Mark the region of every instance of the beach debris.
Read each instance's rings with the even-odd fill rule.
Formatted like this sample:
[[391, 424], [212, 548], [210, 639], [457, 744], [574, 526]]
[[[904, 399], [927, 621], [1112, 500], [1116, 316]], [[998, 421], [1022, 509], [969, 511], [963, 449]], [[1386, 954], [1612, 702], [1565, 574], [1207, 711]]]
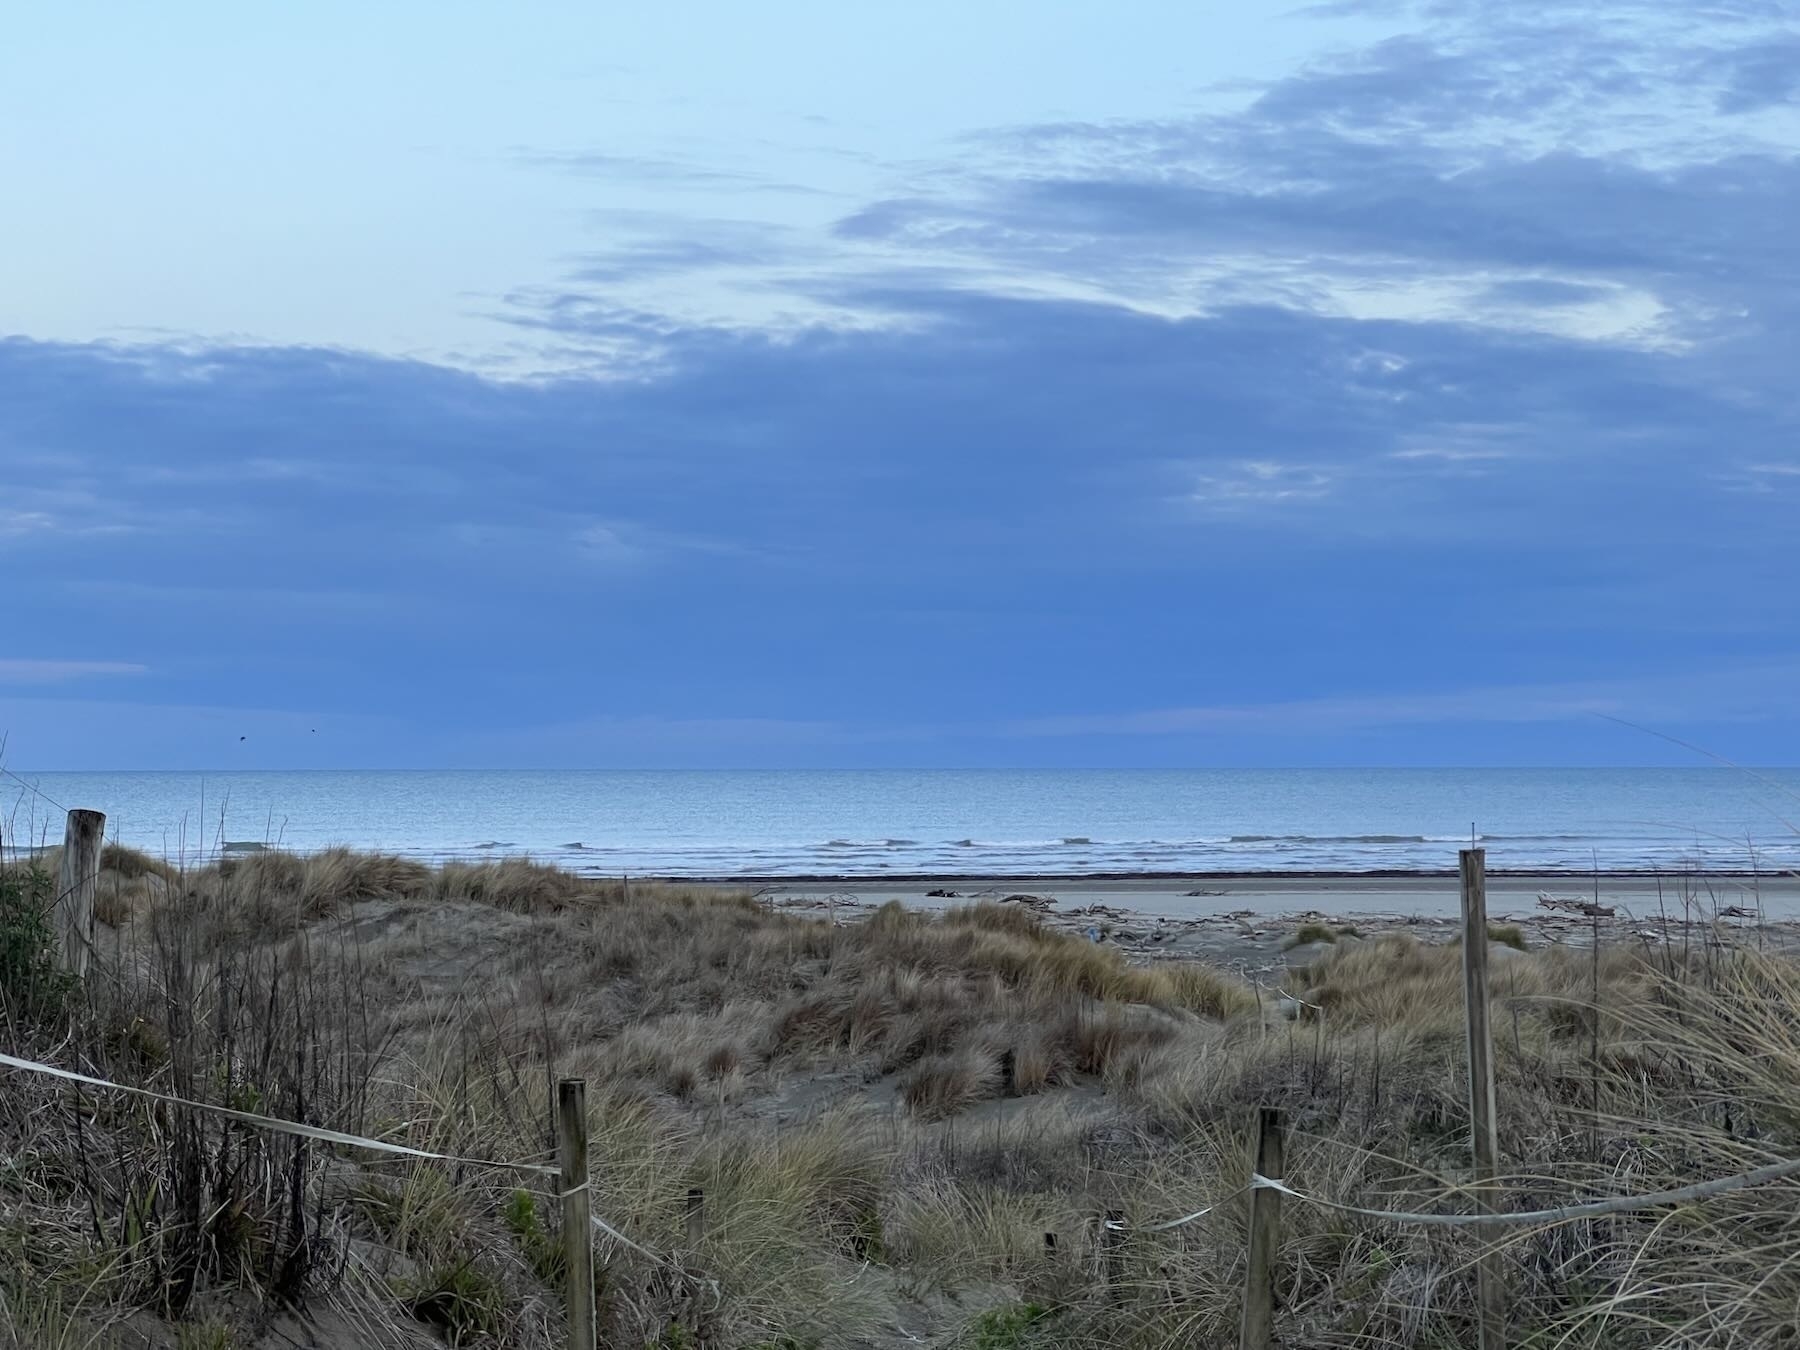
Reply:
[[1217, 897], [1227, 895], [1228, 891], [1220, 889], [1203, 889], [1190, 890], [1184, 893], [1184, 897]]
[[1610, 918], [1615, 916], [1615, 907], [1603, 905], [1590, 901], [1554, 896], [1546, 892], [1539, 892], [1536, 903], [1542, 908], [1558, 912], [1593, 918]]
[[952, 889], [939, 887], [929, 890], [925, 893], [927, 898], [959, 898], [959, 893]]
[[1003, 896], [999, 903], [1004, 904], [1018, 904], [1038, 912], [1044, 912], [1056, 905], [1054, 898], [1022, 893]]
[[1088, 916], [1115, 919], [1125, 918], [1125, 912], [1113, 907], [1098, 903], [1093, 903], [1083, 907], [1078, 907], [1070, 912], [1078, 916]]
[[1717, 912], [1719, 918], [1753, 919], [1758, 917], [1757, 911], [1738, 905], [1731, 905], [1720, 908]]
[[1089, 926], [1085, 931], [1085, 935], [1090, 942], [1097, 943], [1102, 942], [1102, 935], [1097, 927]]

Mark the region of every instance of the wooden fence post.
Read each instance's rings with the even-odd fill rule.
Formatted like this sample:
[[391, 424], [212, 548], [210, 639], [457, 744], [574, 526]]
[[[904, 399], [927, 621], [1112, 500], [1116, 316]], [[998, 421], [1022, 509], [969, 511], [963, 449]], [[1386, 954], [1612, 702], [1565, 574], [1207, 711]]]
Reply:
[[[1248, 1263], [1240, 1332], [1240, 1350], [1268, 1350], [1272, 1344], [1275, 1266], [1279, 1239], [1281, 1192], [1258, 1186], [1251, 1191], [1247, 1247]], [[1258, 1110], [1254, 1173], [1273, 1180], [1282, 1178], [1284, 1172], [1283, 1115], [1281, 1109], [1265, 1107]]]
[[1122, 1300], [1123, 1246], [1126, 1237], [1125, 1212], [1119, 1209], [1108, 1209], [1102, 1212], [1100, 1223], [1100, 1238], [1104, 1281], [1110, 1299], [1116, 1302]]
[[[1463, 924], [1463, 957], [1470, 1085], [1473, 1168], [1478, 1208], [1485, 1212], [1492, 1209], [1491, 1185], [1498, 1171], [1498, 1148], [1488, 975], [1488, 934], [1485, 898], [1485, 849], [1471, 848], [1460, 851], [1461, 904]], [[1497, 1252], [1484, 1251], [1478, 1260], [1477, 1273], [1480, 1324], [1479, 1350], [1500, 1350], [1505, 1345], [1505, 1294], [1503, 1273]], [[1484, 1246], [1492, 1243], [1495, 1229], [1485, 1224], [1475, 1229]]]
[[94, 946], [95, 932], [94, 903], [104, 841], [105, 815], [98, 811], [76, 809], [68, 811], [57, 893], [58, 929], [63, 966], [79, 977], [86, 974]]
[[558, 1158], [560, 1173], [562, 1231], [566, 1271], [567, 1343], [569, 1350], [596, 1350], [596, 1329], [592, 1248], [592, 1217], [588, 1164], [589, 1139], [584, 1079], [566, 1078], [558, 1083]]

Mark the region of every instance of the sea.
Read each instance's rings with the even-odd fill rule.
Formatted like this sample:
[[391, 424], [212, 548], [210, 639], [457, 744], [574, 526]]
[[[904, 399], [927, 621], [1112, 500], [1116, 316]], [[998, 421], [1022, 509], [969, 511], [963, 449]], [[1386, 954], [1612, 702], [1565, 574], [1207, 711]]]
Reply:
[[305, 852], [342, 844], [434, 861], [524, 854], [587, 874], [685, 877], [1088, 876], [1131, 874], [1430, 872], [1456, 868], [1458, 848], [1480, 842], [1494, 871], [1592, 871], [1784, 870], [1799, 867], [1800, 771], [1712, 768], [1023, 770], [696, 772], [371, 771], [34, 773], [10, 768], [0, 775], [0, 819], [8, 849], [57, 842], [68, 806], [105, 811], [109, 839], [189, 863], [276, 846]]

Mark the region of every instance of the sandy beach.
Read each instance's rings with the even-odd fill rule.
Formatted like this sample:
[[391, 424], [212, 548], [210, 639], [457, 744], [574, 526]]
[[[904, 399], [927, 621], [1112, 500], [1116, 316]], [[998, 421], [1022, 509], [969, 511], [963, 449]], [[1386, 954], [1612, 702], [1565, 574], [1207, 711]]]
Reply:
[[[1054, 898], [1063, 910], [1100, 903], [1151, 918], [1191, 919], [1247, 910], [1260, 918], [1314, 912], [1337, 916], [1377, 914], [1453, 918], [1459, 911], [1457, 877], [1448, 873], [1389, 875], [1272, 874], [1108, 877], [923, 877], [749, 878], [737, 879], [781, 900], [836, 897], [877, 904], [893, 899], [930, 909], [963, 900], [1029, 893]], [[1800, 920], [1800, 879], [1791, 874], [1763, 875], [1716, 874], [1677, 876], [1635, 874], [1489, 874], [1488, 909], [1494, 921], [1522, 921], [1540, 913], [1539, 895], [1598, 902], [1639, 917], [1681, 912], [1684, 902], [1710, 912], [1714, 904], [1760, 909], [1768, 920]]]
[[[1280, 968], [1291, 959], [1286, 948], [1302, 925], [1312, 921], [1350, 927], [1367, 936], [1404, 928], [1426, 941], [1448, 941], [1456, 934], [1461, 909], [1455, 875], [1259, 875], [1096, 877], [747, 879], [774, 906], [793, 910], [860, 912], [893, 900], [921, 910], [986, 901], [1025, 905], [1056, 927], [1087, 934], [1143, 957], [1203, 959], [1253, 973]], [[1800, 879], [1791, 874], [1658, 876], [1639, 873], [1590, 876], [1563, 874], [1489, 874], [1487, 904], [1490, 924], [1516, 926], [1529, 947], [1601, 942], [1692, 943], [1719, 923], [1784, 947], [1800, 946]], [[1576, 911], [1579, 905], [1596, 903], [1612, 915], [1595, 918]]]

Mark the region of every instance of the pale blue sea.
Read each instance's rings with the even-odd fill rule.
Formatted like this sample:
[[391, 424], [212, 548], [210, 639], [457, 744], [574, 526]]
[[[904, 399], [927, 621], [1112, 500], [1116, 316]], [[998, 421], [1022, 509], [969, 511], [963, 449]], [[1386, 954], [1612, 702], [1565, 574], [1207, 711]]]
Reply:
[[438, 860], [523, 853], [590, 873], [687, 876], [958, 875], [1426, 870], [1453, 868], [1473, 829], [1498, 869], [1787, 869], [1799, 866], [1800, 770], [1630, 769], [723, 772], [411, 772], [29, 773], [0, 777], [0, 817], [9, 847], [60, 836], [62, 806], [106, 811], [109, 837], [150, 852], [193, 859], [266, 843], [307, 851], [338, 843]]

